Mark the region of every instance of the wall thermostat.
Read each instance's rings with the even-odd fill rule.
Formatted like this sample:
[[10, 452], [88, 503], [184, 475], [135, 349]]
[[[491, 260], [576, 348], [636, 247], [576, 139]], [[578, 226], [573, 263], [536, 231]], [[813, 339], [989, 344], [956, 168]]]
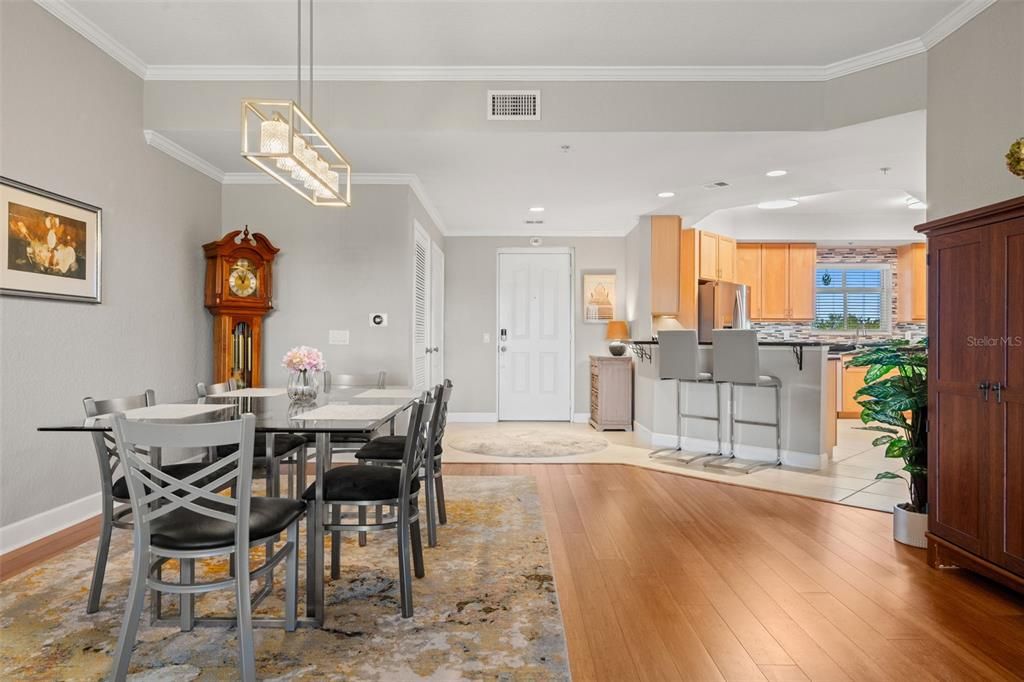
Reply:
[[370, 327], [386, 327], [388, 324], [388, 317], [386, 313], [372, 313], [369, 317]]

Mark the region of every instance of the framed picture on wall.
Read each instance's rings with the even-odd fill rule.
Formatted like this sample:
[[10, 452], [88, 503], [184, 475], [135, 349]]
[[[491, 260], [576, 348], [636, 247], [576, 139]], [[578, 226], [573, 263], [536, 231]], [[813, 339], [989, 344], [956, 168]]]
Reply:
[[0, 205], [7, 219], [8, 231], [6, 237], [0, 240], [0, 294], [96, 303], [100, 303], [101, 261], [101, 208], [0, 176]]
[[612, 271], [591, 271], [582, 273], [583, 321], [589, 323], [603, 323], [615, 318], [616, 300], [616, 273]]

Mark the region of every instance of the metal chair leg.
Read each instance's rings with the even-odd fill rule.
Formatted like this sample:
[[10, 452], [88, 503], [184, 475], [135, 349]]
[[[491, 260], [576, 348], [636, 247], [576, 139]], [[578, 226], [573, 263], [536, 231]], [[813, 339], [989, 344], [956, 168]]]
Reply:
[[140, 547], [135, 547], [133, 562], [133, 571], [126, 610], [114, 656], [114, 663], [110, 678], [116, 682], [122, 682], [126, 680], [131, 656], [137, 634], [145, 597], [149, 558], [149, 553]]
[[408, 510], [400, 516], [397, 532], [398, 542], [400, 604], [402, 618], [410, 618], [413, 614], [410, 556], [411, 541], [410, 534], [410, 524], [408, 520]]
[[433, 457], [428, 457], [425, 463], [425, 474], [424, 478], [425, 488], [428, 544], [431, 547], [435, 547], [437, 543], [435, 489], [435, 482], [433, 462]]
[[[182, 632], [191, 632], [194, 628], [194, 617], [195, 595], [190, 593], [181, 593], [179, 596], [180, 628]], [[179, 584], [184, 585], [190, 585], [194, 584], [195, 559], [179, 559]]]
[[287, 533], [287, 542], [292, 545], [286, 563], [285, 586], [285, 631], [294, 632], [297, 627], [297, 588], [298, 564], [299, 522], [295, 521], [289, 527]]
[[412, 554], [415, 576], [422, 579], [425, 575], [425, 570], [421, 532], [421, 527], [418, 519], [411, 523], [411, 536]]
[[100, 602], [113, 527], [113, 499], [107, 498], [103, 500], [102, 525], [98, 542], [87, 604], [87, 613], [96, 613], [99, 609]]
[[447, 523], [446, 504], [445, 499], [442, 470], [438, 469], [436, 476], [436, 486], [437, 516], [439, 525], [446, 525]]
[[[367, 508], [364, 506], [358, 506], [358, 521], [359, 525], [366, 525], [367, 521]], [[367, 540], [367, 535], [366, 531], [358, 531], [358, 543], [360, 547], [366, 546]]]
[[[332, 580], [340, 578], [341, 552], [342, 537], [340, 531], [332, 531], [331, 536], [332, 541], [331, 554], [331, 576]], [[331, 519], [333, 524], [339, 524], [341, 519], [341, 506], [336, 504], [331, 506]]]
[[239, 644], [239, 666], [241, 679], [247, 682], [255, 682], [256, 678], [253, 629], [252, 624], [249, 579], [248, 555], [244, 548], [239, 547], [235, 555], [237, 624], [237, 633]]
[[672, 453], [682, 451], [681, 400], [682, 382], [676, 381], [675, 402], [675, 433], [677, 442], [675, 448], [663, 448], [654, 450], [649, 453], [649, 457], [654, 458], [663, 456], [663, 453]]

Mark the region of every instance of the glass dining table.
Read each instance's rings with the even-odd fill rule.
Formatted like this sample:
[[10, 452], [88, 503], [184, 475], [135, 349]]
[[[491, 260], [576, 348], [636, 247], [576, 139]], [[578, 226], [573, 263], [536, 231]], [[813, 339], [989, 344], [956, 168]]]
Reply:
[[[402, 387], [390, 387], [386, 389], [367, 389], [337, 388], [322, 392], [312, 401], [290, 402], [283, 389], [242, 389], [189, 402], [161, 404], [126, 411], [126, 418], [149, 422], [202, 423], [235, 419], [242, 413], [252, 413], [256, 418], [255, 432], [266, 434], [267, 457], [274, 453], [273, 434], [297, 434], [315, 437], [315, 497], [307, 514], [308, 530], [323, 526], [325, 507], [323, 500], [324, 475], [331, 464], [332, 440], [367, 441], [386, 428], [391, 434], [395, 433], [396, 423], [416, 399], [424, 396], [423, 391]], [[306, 576], [306, 609], [299, 625], [320, 627], [324, 622], [324, 542], [314, 542], [313, 576]], [[93, 434], [110, 431], [110, 422], [101, 415], [79, 423], [38, 427], [38, 432], [79, 432]], [[306, 487], [306, 460], [298, 469], [297, 488], [299, 495]], [[149, 453], [154, 466], [160, 466], [161, 453], [155, 448]]]

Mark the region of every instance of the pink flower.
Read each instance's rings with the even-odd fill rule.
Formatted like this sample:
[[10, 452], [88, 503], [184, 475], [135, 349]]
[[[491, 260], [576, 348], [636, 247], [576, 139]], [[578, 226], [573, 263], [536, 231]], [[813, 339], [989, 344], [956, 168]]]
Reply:
[[282, 366], [293, 371], [322, 371], [325, 367], [322, 353], [318, 349], [307, 346], [298, 346], [289, 350], [284, 356], [282, 360]]

